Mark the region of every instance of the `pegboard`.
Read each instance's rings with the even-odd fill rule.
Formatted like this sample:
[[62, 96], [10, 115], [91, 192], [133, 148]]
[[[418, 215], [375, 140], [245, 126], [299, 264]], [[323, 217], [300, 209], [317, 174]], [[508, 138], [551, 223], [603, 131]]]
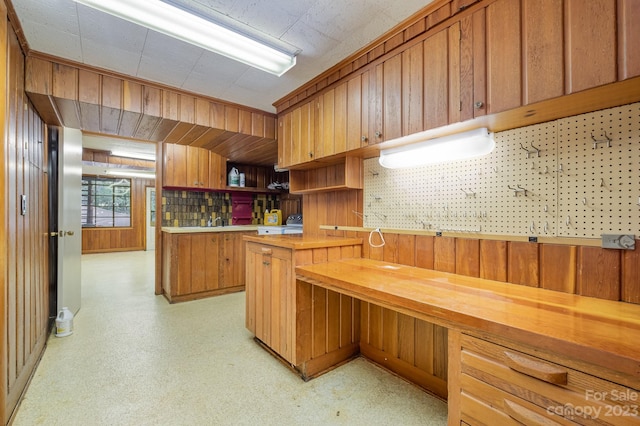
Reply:
[[[484, 157], [410, 169], [386, 169], [380, 166], [377, 158], [365, 160], [363, 226], [371, 228], [442, 231], [468, 233], [526, 236], [551, 236], [599, 238], [602, 233], [625, 233], [640, 234], [640, 177], [640, 103], [497, 133], [493, 136], [497, 146], [492, 153]], [[611, 148], [602, 143], [594, 144], [591, 133], [597, 141], [604, 138], [604, 130], [611, 139]]]
[[599, 238], [602, 233], [618, 234], [623, 233], [640, 235], [640, 102], [561, 120], [559, 138], [563, 142], [559, 148], [558, 162], [562, 165], [562, 173], [559, 173], [559, 197], [560, 201], [558, 236], [580, 236]]

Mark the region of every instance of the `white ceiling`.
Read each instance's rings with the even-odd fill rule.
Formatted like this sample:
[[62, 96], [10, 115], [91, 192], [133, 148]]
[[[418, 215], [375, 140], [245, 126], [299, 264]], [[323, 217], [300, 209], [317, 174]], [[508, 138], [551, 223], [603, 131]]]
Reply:
[[192, 46], [68, 0], [11, 0], [31, 50], [200, 94], [275, 113], [273, 103], [366, 45], [402, 21], [428, 5], [431, 0], [162, 0], [192, 10], [202, 16], [220, 19], [226, 24], [255, 35], [261, 34], [300, 50], [296, 66], [280, 78], [207, 51]]

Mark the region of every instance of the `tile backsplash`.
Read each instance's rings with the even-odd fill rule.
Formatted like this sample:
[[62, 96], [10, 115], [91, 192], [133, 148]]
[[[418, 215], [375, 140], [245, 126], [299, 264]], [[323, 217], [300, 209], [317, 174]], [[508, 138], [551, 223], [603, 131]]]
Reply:
[[[232, 225], [232, 201], [233, 193], [207, 192], [172, 190], [162, 190], [162, 226], [169, 227], [181, 227], [206, 226], [209, 217], [220, 217], [225, 225]], [[265, 211], [279, 208], [281, 198], [276, 194], [253, 194], [252, 224], [262, 224]], [[220, 220], [215, 225], [221, 225]]]

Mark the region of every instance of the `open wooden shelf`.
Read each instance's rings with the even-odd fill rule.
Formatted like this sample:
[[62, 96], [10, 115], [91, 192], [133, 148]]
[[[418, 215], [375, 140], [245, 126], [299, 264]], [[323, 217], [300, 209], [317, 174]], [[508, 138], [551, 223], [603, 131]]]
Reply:
[[293, 194], [305, 194], [352, 189], [363, 189], [363, 160], [359, 157], [347, 156], [339, 163], [312, 169], [300, 170], [290, 170], [290, 185], [289, 192]]

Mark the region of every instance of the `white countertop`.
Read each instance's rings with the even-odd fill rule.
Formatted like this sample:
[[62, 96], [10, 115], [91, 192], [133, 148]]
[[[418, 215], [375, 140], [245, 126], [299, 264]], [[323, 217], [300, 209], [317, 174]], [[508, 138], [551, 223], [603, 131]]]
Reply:
[[257, 231], [259, 225], [233, 225], [229, 226], [203, 227], [161, 227], [162, 232], [165, 232], [173, 234], [194, 233], [228, 232], [239, 232], [244, 231], [248, 232], [253, 231]]

